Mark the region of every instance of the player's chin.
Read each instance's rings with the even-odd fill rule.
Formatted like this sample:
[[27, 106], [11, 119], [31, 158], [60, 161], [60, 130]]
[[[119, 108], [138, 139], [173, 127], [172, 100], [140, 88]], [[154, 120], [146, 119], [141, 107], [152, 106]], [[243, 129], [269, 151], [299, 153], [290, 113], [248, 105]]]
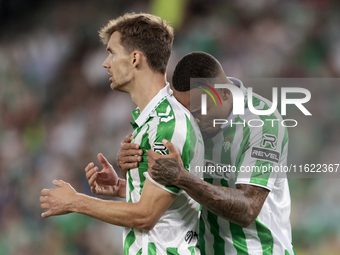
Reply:
[[128, 93], [126, 86], [123, 85], [125, 84], [118, 84], [113, 82], [110, 84], [110, 88], [113, 90], [115, 90], [121, 92]]
[[202, 128], [201, 131], [203, 138], [203, 139], [207, 139], [213, 137], [219, 132], [220, 128], [214, 127], [204, 127], [206, 128]]
[[113, 82], [111, 82], [110, 87], [112, 90], [117, 90], [116, 87], [118, 86]]

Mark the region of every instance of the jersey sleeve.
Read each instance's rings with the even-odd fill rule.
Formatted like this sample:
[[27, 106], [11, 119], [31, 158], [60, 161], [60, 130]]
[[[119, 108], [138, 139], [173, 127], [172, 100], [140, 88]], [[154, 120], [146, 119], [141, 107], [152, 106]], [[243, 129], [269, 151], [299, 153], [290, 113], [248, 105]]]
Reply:
[[235, 163], [237, 171], [236, 173], [235, 184], [248, 184], [265, 188], [269, 190], [272, 190], [276, 178], [278, 178], [282, 172], [282, 166], [286, 165], [286, 154], [288, 138], [287, 137], [287, 128], [280, 126], [278, 121], [265, 121], [265, 124], [261, 127], [247, 127], [247, 132], [242, 142], [244, 146], [240, 152]]
[[[165, 139], [172, 142], [178, 151], [182, 152], [181, 133], [176, 130], [176, 120], [170, 116], [165, 118], [163, 122], [161, 118], [159, 118], [159, 123], [156, 128], [153, 129], [149, 134], [150, 148], [161, 155], [167, 155], [169, 152], [167, 148], [163, 145], [162, 140]], [[149, 175], [147, 171], [143, 174], [152, 181], [156, 185], [165, 190], [173, 194], [180, 195], [181, 189], [176, 186], [170, 185], [165, 186], [156, 182]]]

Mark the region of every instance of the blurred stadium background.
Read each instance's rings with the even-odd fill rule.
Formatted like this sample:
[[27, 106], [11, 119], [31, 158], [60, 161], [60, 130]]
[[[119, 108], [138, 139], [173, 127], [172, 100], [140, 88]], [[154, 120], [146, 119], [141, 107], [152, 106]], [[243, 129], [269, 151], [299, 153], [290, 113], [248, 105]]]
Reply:
[[[227, 74], [238, 78], [265, 77], [302, 77], [337, 78], [340, 74], [340, 2], [327, 0], [259, 0], [255, 1], [239, 0], [224, 1], [220, 0], [110, 0], [87, 1], [83, 0], [0, 0], [0, 217], [0, 255], [61, 254], [122, 254], [121, 228], [97, 221], [82, 215], [72, 214], [42, 220], [39, 200], [41, 188], [52, 188], [51, 180], [60, 179], [69, 182], [80, 192], [91, 194], [84, 173], [84, 167], [91, 161], [98, 163], [95, 155], [101, 151], [115, 166], [115, 157], [122, 139], [132, 130], [130, 113], [135, 107], [128, 95], [112, 92], [109, 87], [108, 75], [101, 65], [107, 55], [105, 48], [100, 42], [97, 31], [109, 20], [130, 11], [154, 13], [171, 22], [175, 29], [175, 41], [168, 69], [169, 82], [175, 65], [183, 55], [195, 50], [206, 51], [220, 60]], [[291, 179], [292, 214], [293, 244], [298, 254], [340, 254], [340, 194], [339, 179], [322, 178], [318, 179]], [[289, 161], [297, 163], [310, 163], [316, 157], [323, 163], [339, 163], [340, 147], [339, 123], [340, 119], [340, 89], [334, 89], [313, 96], [318, 98], [313, 117], [304, 123], [305, 129], [289, 129], [290, 136]], [[329, 109], [332, 114], [323, 114]]]

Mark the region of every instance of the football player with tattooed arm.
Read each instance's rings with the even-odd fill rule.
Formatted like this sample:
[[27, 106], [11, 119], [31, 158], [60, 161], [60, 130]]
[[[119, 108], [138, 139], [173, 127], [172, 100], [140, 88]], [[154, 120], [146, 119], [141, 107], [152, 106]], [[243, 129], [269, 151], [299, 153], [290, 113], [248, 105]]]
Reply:
[[[247, 124], [250, 119], [261, 120], [265, 118], [272, 120], [283, 120], [277, 110], [269, 116], [259, 116], [250, 112], [247, 102], [248, 91], [240, 80], [226, 76], [219, 62], [209, 54], [202, 52], [193, 52], [182, 58], [175, 68], [172, 87], [175, 96], [194, 116], [201, 130], [204, 140], [206, 165], [232, 166], [236, 171], [223, 172], [216, 178], [209, 176], [203, 180], [194, 176], [185, 170], [181, 161], [180, 155], [171, 142], [164, 140], [164, 145], [171, 151], [168, 155], [162, 156], [150, 150], [148, 152], [149, 175], [156, 181], [164, 185], [174, 185], [184, 190], [193, 198], [203, 206], [200, 220], [199, 247], [202, 254], [213, 254], [217, 255], [226, 254], [263, 254], [291, 255], [296, 254], [292, 245], [290, 218], [290, 196], [287, 177], [283, 174], [279, 176], [272, 172], [250, 171], [241, 171], [253, 166], [264, 167], [286, 165], [288, 144], [288, 135], [286, 127], [280, 126], [278, 121], [264, 121], [263, 127], [253, 127]], [[245, 110], [245, 115], [233, 115], [233, 96], [229, 89], [215, 89], [223, 103], [215, 105], [212, 100], [207, 102], [207, 115], [201, 115], [201, 95], [205, 93], [199, 85], [190, 87], [190, 78], [224, 78], [226, 82], [238, 87], [245, 96], [244, 106]], [[127, 170], [139, 161], [138, 147], [130, 141], [129, 135], [123, 142], [117, 157], [118, 162], [123, 172]], [[270, 108], [271, 104], [268, 100], [256, 94], [252, 94], [253, 105], [259, 110]], [[228, 124], [212, 126], [213, 119], [228, 119]], [[255, 150], [269, 153], [254, 153]], [[271, 153], [277, 157], [265, 156]]]

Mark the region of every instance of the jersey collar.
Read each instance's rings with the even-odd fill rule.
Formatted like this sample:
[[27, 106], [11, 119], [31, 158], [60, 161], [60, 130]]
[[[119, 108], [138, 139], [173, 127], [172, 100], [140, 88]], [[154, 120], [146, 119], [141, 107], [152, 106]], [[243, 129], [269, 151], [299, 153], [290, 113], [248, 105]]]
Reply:
[[139, 107], [133, 111], [132, 112], [132, 116], [135, 121], [131, 123], [133, 126], [138, 125], [136, 126], [141, 127], [150, 117], [154, 115], [155, 111], [155, 110], [168, 96], [172, 94], [172, 90], [170, 88], [170, 84], [166, 81], [166, 86], [158, 92], [158, 93], [147, 105], [141, 113]]

